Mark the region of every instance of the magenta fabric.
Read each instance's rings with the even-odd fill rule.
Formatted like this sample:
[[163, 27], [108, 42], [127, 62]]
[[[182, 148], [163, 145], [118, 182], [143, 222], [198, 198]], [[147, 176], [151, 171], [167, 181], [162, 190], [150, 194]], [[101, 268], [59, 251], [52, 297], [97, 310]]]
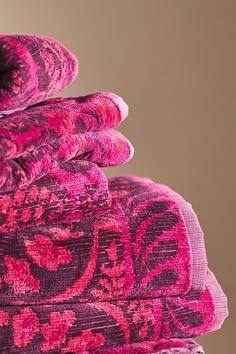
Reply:
[[43, 144], [49, 143], [69, 134], [79, 134], [91, 131], [98, 131], [110, 129], [118, 126], [127, 115], [126, 105], [124, 101], [120, 103], [119, 97], [109, 93], [98, 93], [82, 97], [72, 98], [60, 98], [48, 100], [28, 108], [23, 111], [13, 113], [0, 120], [0, 158], [14, 158], [18, 157], [24, 153], [31, 151]]
[[[77, 185], [73, 181], [72, 174], [82, 180], [82, 175], [92, 183], [99, 169], [89, 162], [71, 161], [62, 165], [61, 169], [54, 171], [39, 180], [41, 187], [52, 191], [55, 183], [54, 196], [45, 199], [45, 208], [56, 196], [56, 190], [64, 187], [67, 194], [62, 196], [67, 203], [66, 212], [47, 224], [48, 219], [46, 215], [42, 215], [37, 226], [32, 226], [32, 217], [18, 230], [19, 222], [15, 222], [15, 231], [1, 232], [0, 261], [1, 286], [0, 295], [2, 310], [0, 314], [0, 350], [34, 353], [39, 352], [65, 353], [123, 346], [138, 343], [158, 341], [165, 338], [192, 337], [204, 334], [220, 328], [227, 314], [227, 305], [226, 298], [212, 273], [206, 269], [204, 283], [198, 285], [198, 290], [192, 287], [194, 276], [192, 267], [194, 254], [191, 250], [190, 225], [187, 226], [176, 198], [169, 197], [175, 192], [167, 192], [167, 187], [156, 184], [149, 180], [136, 177], [115, 177], [109, 180], [109, 190], [110, 206], [97, 214], [97, 207], [91, 217], [85, 217], [79, 221], [74, 213], [75, 207], [68, 202], [73, 201], [79, 191], [74, 191], [74, 197], [69, 195]], [[21, 191], [37, 204], [41, 204], [40, 193], [30, 194], [32, 185]], [[93, 199], [86, 197], [84, 211], [93, 205]], [[22, 202], [18, 217], [27, 209]], [[204, 254], [199, 253], [199, 262], [204, 261]], [[63, 210], [63, 202], [58, 204], [59, 210]], [[70, 181], [69, 188], [65, 185], [65, 180]], [[97, 175], [98, 186], [102, 175]], [[97, 189], [90, 188], [93, 192]]]
[[[206, 290], [200, 292], [190, 291], [186, 296], [170, 296], [152, 299], [139, 299], [93, 302], [66, 302], [58, 304], [5, 306], [0, 312], [0, 348], [3, 353], [7, 349], [12, 353], [15, 349], [19, 353], [26, 351], [30, 353], [49, 352], [71, 353], [81, 350], [88, 350], [113, 347], [159, 340], [165, 338], [191, 337], [204, 334], [216, 329], [220, 328], [228, 311], [222, 312], [222, 302], [225, 303], [225, 297], [217, 283], [211, 277], [211, 272], [206, 282]], [[27, 275], [27, 265], [15, 262], [9, 255], [5, 261], [12, 274], [24, 270]], [[32, 276], [30, 280], [36, 292], [40, 284]], [[11, 282], [10, 273], [5, 280]], [[215, 292], [219, 296], [214, 298]]]
[[1, 169], [0, 188], [1, 192], [13, 191], [28, 185], [60, 166], [64, 162], [73, 159], [77, 159], [91, 161], [102, 167], [119, 165], [128, 161], [133, 155], [133, 146], [122, 134], [112, 129], [120, 124], [126, 118], [128, 111], [126, 103], [117, 95], [109, 93], [101, 93], [77, 98], [48, 100], [26, 110], [9, 115], [0, 121], [0, 165]]
[[43, 36], [15, 35], [0, 35], [0, 278], [0, 353], [60, 353], [135, 354], [205, 354], [202, 348], [190, 338], [220, 329], [228, 314], [227, 299], [214, 275], [208, 268], [203, 233], [193, 208], [180, 195], [164, 185], [155, 183], [149, 179], [133, 176], [106, 178], [100, 167], [116, 166], [127, 162], [133, 155], [133, 146], [122, 134], [114, 130], [128, 116], [128, 107], [122, 98], [112, 93], [104, 92], [92, 94], [82, 97], [50, 98], [74, 81], [78, 71], [78, 61], [72, 53], [56, 40]]
[[[26, 291], [23, 295], [24, 303], [35, 301], [40, 304], [42, 300], [48, 303], [68, 300], [65, 294], [70, 293], [70, 285], [85, 278], [89, 268], [89, 287], [84, 289], [84, 293], [72, 293], [69, 298], [84, 299], [85, 294], [88, 301], [98, 301], [133, 298], [153, 298], [164, 295], [176, 295], [189, 293], [195, 280], [195, 290], [204, 290], [207, 266], [204, 252], [196, 256], [192, 251], [192, 243], [195, 235], [190, 232], [177, 202], [168, 196], [162, 185], [158, 185], [149, 180], [135, 177], [115, 177], [109, 180], [109, 191], [106, 178], [96, 165], [88, 162], [70, 161], [28, 187], [18, 191], [2, 194], [0, 198], [0, 227], [2, 244], [1, 263], [2, 275], [7, 270], [3, 259], [14, 248], [14, 257], [26, 261], [33, 273], [40, 269], [42, 281], [38, 292]], [[44, 248], [48, 244], [54, 250], [54, 241], [63, 243], [63, 248], [67, 249], [67, 243], [71, 244], [74, 256], [62, 267], [68, 276], [64, 279], [61, 267], [53, 266], [57, 272], [52, 272], [47, 266], [39, 267], [38, 257], [43, 260]], [[116, 287], [106, 284], [106, 269], [109, 258], [106, 249], [116, 253], [116, 262], [120, 275]], [[18, 300], [18, 296], [7, 283], [0, 291], [1, 301], [6, 303]], [[198, 274], [198, 267], [192, 268], [194, 264], [205, 264], [202, 277], [202, 282], [196, 283], [195, 279]], [[32, 246], [37, 260], [28, 257], [26, 243]], [[63, 284], [55, 289], [57, 278], [62, 278]], [[83, 267], [79, 265], [81, 251], [84, 256]], [[49, 253], [46, 257], [52, 263]], [[199, 237], [199, 245], [204, 241]], [[51, 281], [46, 280], [50, 277]]]
[[53, 96], [67, 86], [76, 78], [78, 71], [78, 61], [72, 53], [60, 43], [54, 39], [45, 36], [23, 35], [10, 35], [2, 34], [0, 37], [0, 115], [4, 113], [8, 113], [12, 111], [22, 109], [32, 104]]
[[0, 180], [0, 189], [2, 192], [15, 191], [27, 186], [61, 166], [64, 162], [72, 160], [82, 160], [94, 162], [101, 167], [115, 166], [123, 164], [130, 160], [133, 155], [133, 147], [129, 141], [120, 133], [112, 129], [104, 131], [92, 132], [82, 134], [66, 135], [56, 141], [51, 142], [40, 146], [32, 151], [24, 153], [19, 157], [11, 159], [0, 159], [0, 166], [1, 171]]
[[[0, 232], [4, 233], [19, 230], [44, 223], [77, 221], [96, 216], [104, 213], [109, 210], [111, 203], [111, 199], [108, 192], [108, 182], [104, 174], [97, 166], [97, 165], [87, 161], [69, 161], [56, 170], [32, 184], [27, 188], [3, 194], [0, 194]], [[17, 244], [11, 246], [17, 249]], [[2, 235], [1, 241], [3, 242], [4, 236]]]

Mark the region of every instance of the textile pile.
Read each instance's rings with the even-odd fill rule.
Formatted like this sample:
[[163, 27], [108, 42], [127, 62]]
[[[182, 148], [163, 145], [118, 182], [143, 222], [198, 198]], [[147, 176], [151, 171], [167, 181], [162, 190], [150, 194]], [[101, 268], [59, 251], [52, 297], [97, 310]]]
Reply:
[[128, 107], [122, 98], [112, 93], [95, 93], [83, 97], [51, 98], [76, 79], [78, 71], [77, 59], [68, 49], [54, 39], [41, 36], [15, 35], [1, 35], [0, 43], [0, 241], [0, 353], [79, 353], [168, 354], [175, 353], [204, 354], [203, 348], [194, 341], [194, 337], [203, 335], [220, 328], [228, 314], [226, 297], [212, 272], [208, 268], [203, 233], [197, 217], [190, 204], [177, 193], [166, 186], [142, 177], [132, 176], [106, 177], [101, 168], [120, 165], [132, 159], [134, 149], [128, 139], [115, 129], [128, 115]]

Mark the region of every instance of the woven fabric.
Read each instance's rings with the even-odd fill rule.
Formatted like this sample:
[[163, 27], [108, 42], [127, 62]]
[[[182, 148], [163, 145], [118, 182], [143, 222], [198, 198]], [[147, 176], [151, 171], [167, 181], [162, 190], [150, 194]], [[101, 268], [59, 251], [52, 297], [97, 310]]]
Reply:
[[[191, 337], [204, 334], [219, 328], [227, 314], [226, 298], [211, 271], [204, 270], [204, 283], [198, 284], [198, 290], [192, 287], [194, 276], [193, 259], [194, 255], [191, 251], [191, 240], [196, 236], [186, 223], [176, 198], [170, 197], [175, 193], [165, 186], [156, 184], [150, 180], [126, 176], [109, 179], [109, 191], [107, 202], [111, 197], [109, 208], [103, 209], [100, 215], [87, 216], [78, 222], [73, 203], [68, 214], [62, 214], [53, 222], [43, 224], [45, 215], [39, 221], [38, 226], [31, 226], [31, 220], [18, 230], [1, 234], [1, 287], [0, 292], [3, 309], [1, 313], [0, 346], [2, 352], [8, 348], [12, 351], [23, 352], [27, 347], [27, 352], [59, 352], [64, 353], [101, 348], [107, 348], [177, 337]], [[55, 183], [54, 194], [66, 180], [70, 180], [71, 202], [78, 194], [73, 190], [72, 177], [65, 173], [75, 174], [79, 180], [90, 172], [90, 182], [94, 181], [91, 166], [96, 166], [89, 162], [71, 161], [63, 165], [63, 173], [52, 172], [51, 189]], [[205, 254], [200, 252], [198, 256], [199, 263], [204, 261]], [[97, 175], [98, 168], [93, 172], [99, 182], [102, 177]], [[42, 178], [44, 188], [49, 180]], [[39, 192], [34, 202], [40, 203]], [[70, 197], [69, 192], [64, 198], [67, 202]], [[86, 203], [85, 211], [90, 209]], [[63, 210], [63, 201], [59, 210]]]
[[56, 99], [41, 103], [24, 111], [11, 114], [0, 121], [0, 165], [1, 169], [0, 184], [0, 191], [4, 192], [17, 190], [30, 184], [58, 167], [64, 162], [74, 159], [96, 162], [98, 166], [115, 166], [127, 162], [133, 155], [133, 148], [130, 142], [120, 133], [112, 129], [120, 124], [127, 116], [126, 104], [120, 97], [110, 93], [100, 93], [74, 99]]
[[0, 35], [0, 115], [4, 113], [9, 113], [15, 110], [22, 109], [32, 104], [53, 96], [71, 83], [76, 78], [78, 71], [78, 61], [72, 53], [60, 43], [54, 39], [44, 36], [18, 35]]

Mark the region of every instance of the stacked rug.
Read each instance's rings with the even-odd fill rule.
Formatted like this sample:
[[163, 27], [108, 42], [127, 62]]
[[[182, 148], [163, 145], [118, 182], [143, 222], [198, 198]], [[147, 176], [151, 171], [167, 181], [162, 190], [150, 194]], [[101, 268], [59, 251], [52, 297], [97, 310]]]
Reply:
[[122, 134], [114, 129], [128, 116], [128, 107], [122, 98], [112, 93], [96, 93], [83, 97], [51, 98], [77, 78], [78, 62], [74, 55], [56, 40], [41, 36], [13, 35], [1, 35], [0, 43], [0, 257], [0, 353], [83, 353], [164, 354], [179, 353], [204, 354], [203, 348], [192, 339], [220, 328], [228, 314], [226, 297], [212, 272], [208, 268], [203, 234], [196, 215], [189, 203], [168, 187], [145, 178], [130, 176], [107, 178], [100, 167], [116, 166], [127, 162], [133, 155], [133, 146]]

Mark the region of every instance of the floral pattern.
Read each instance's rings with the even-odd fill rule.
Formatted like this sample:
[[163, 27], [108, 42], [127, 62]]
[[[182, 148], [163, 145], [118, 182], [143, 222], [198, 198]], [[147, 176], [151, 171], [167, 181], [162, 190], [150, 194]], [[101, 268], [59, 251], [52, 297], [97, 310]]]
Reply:
[[20, 311], [20, 314], [16, 315], [14, 315], [12, 320], [13, 322], [13, 327], [14, 343], [17, 347], [22, 348], [20, 347], [25, 347], [31, 342], [34, 337], [39, 331], [39, 321], [37, 315], [33, 312], [31, 308], [25, 308]]
[[69, 328], [73, 325], [76, 319], [76, 317], [74, 312], [69, 310], [65, 310], [62, 314], [58, 312], [52, 312], [50, 315], [50, 324], [43, 324], [42, 327], [41, 331], [45, 341], [43, 343], [41, 347], [42, 352], [46, 352], [59, 346], [65, 342], [67, 333]]
[[39, 267], [44, 267], [51, 271], [56, 271], [60, 264], [70, 264], [72, 257], [72, 252], [65, 247], [61, 247], [55, 246], [48, 236], [36, 235], [34, 237], [34, 241], [27, 240], [25, 243], [27, 251], [26, 252]]
[[[56, 211], [61, 217], [60, 222], [40, 224], [1, 234], [0, 276], [1, 281], [0, 294], [1, 303], [4, 307], [4, 313], [0, 313], [0, 348], [17, 348], [31, 352], [53, 352], [94, 351], [143, 343], [159, 341], [164, 338], [189, 338], [206, 333], [220, 326], [227, 313], [225, 298], [211, 273], [207, 273], [204, 291], [191, 287], [192, 273], [188, 230], [177, 201], [167, 194], [163, 187], [145, 179], [130, 177], [115, 178], [109, 179], [109, 205], [102, 213], [69, 222], [60, 201], [60, 186], [65, 179], [81, 173], [82, 178], [86, 178], [94, 166], [85, 161], [84, 171], [77, 165], [78, 161], [71, 161], [62, 172], [63, 179], [57, 171], [52, 171], [45, 183], [38, 182], [27, 189], [19, 190], [12, 201], [7, 194], [1, 207], [6, 209], [14, 205], [17, 211], [26, 200], [37, 206], [55, 203]], [[73, 188], [61, 187], [70, 209], [74, 210], [73, 203], [77, 201], [86, 205], [86, 210], [91, 210], [91, 201], [97, 199], [97, 190], [95, 186], [87, 183], [82, 187], [87, 194], [84, 199], [77, 195]], [[17, 214], [12, 213], [11, 218], [17, 220]], [[217, 306], [221, 300], [220, 310]]]
[[21, 109], [34, 103], [39, 102], [46, 98], [51, 97], [71, 83], [77, 75], [78, 69], [78, 64], [77, 60], [72, 53], [59, 42], [51, 38], [43, 36], [21, 35], [0, 35], [0, 66], [4, 74], [1, 77], [1, 87], [5, 88], [1, 90], [0, 101], [0, 113], [9, 112], [16, 109]]
[[12, 286], [15, 293], [16, 294], [24, 294], [27, 292], [39, 292], [40, 288], [40, 280], [37, 279], [31, 274], [30, 269], [30, 265], [28, 262], [8, 256], [5, 256], [4, 260], [7, 268], [7, 272], [4, 276], [4, 281], [8, 284]]
[[62, 353], [75, 352], [79, 347], [80, 349], [81, 350], [88, 350], [101, 347], [104, 344], [105, 340], [104, 336], [101, 333], [95, 334], [90, 330], [86, 330], [79, 336], [77, 336], [70, 339], [67, 347], [62, 349]]
[[0, 310], [0, 326], [4, 326], [8, 324], [9, 320], [9, 314], [6, 312], [2, 310]]
[[0, 195], [0, 232], [6, 232], [25, 229], [24, 228], [49, 222], [76, 221], [105, 213], [109, 209], [111, 201], [108, 195], [108, 187], [105, 175], [95, 164], [85, 161], [69, 161], [66, 167], [62, 164], [60, 168], [55, 171], [51, 171], [51, 173], [32, 184], [26, 189], [19, 190]]

